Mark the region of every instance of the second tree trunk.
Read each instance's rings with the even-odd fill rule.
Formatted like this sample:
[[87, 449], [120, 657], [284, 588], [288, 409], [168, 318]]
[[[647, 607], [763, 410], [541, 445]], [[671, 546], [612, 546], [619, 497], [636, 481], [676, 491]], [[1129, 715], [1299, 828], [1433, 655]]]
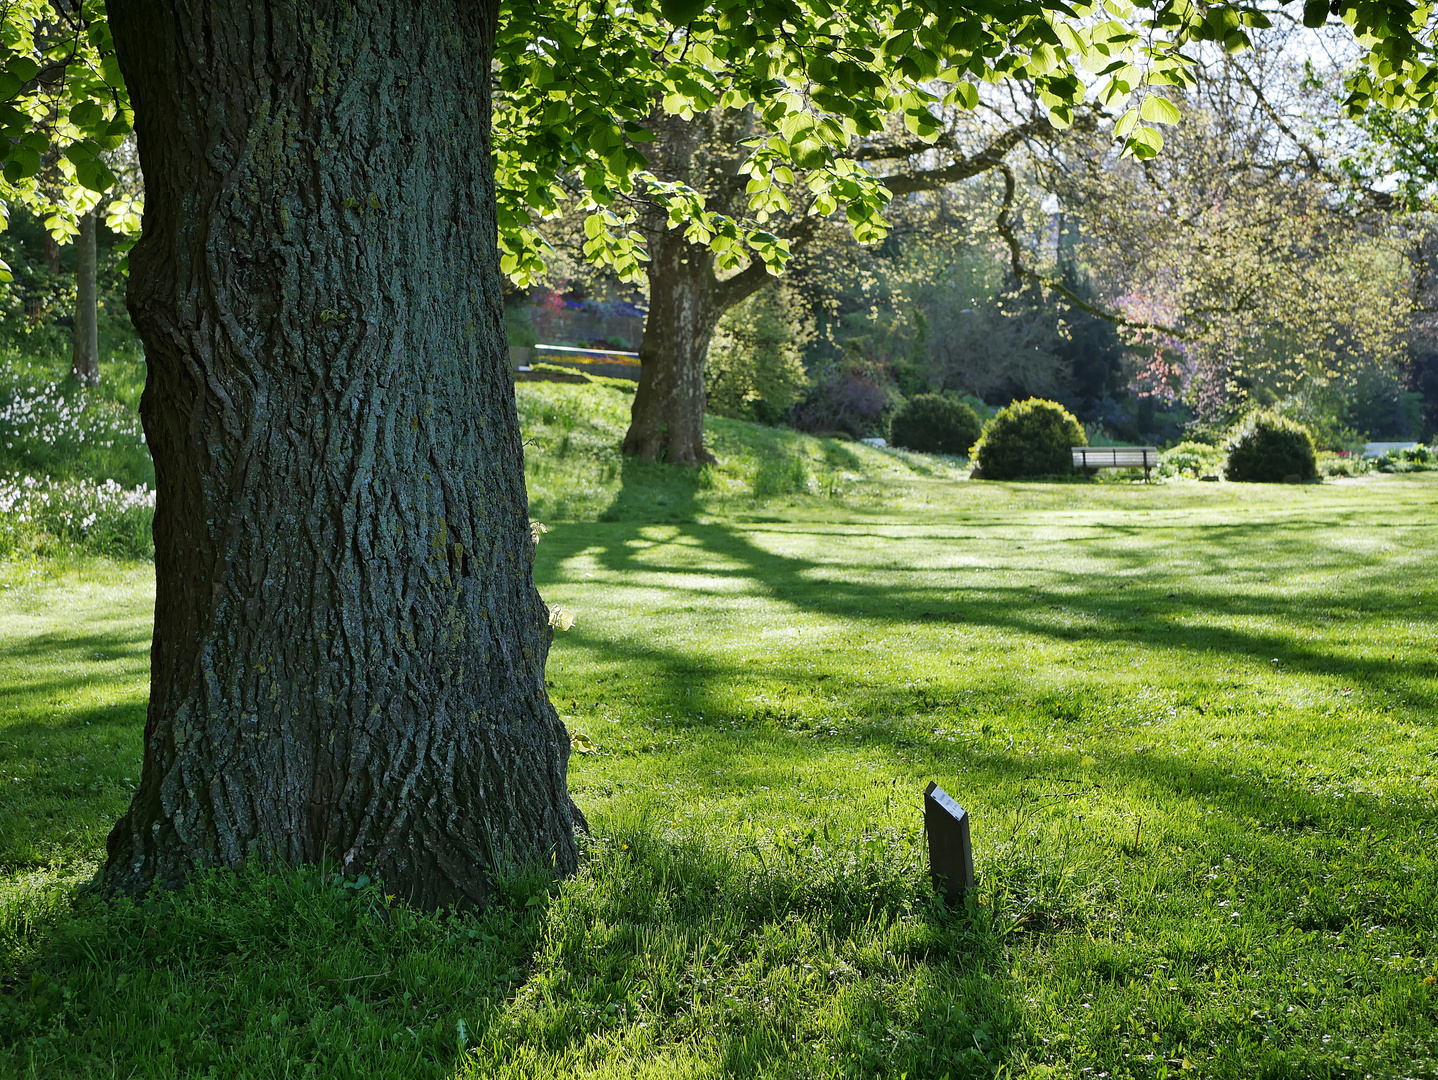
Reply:
[[92, 385], [99, 382], [96, 217], [92, 211], [81, 217], [79, 234], [76, 240], [76, 261], [77, 295], [74, 321], [72, 371], [78, 381]]
[[716, 302], [711, 254], [686, 242], [679, 230], [656, 237], [650, 244], [650, 302], [640, 354], [641, 374], [623, 450], [626, 454], [678, 464], [699, 465], [715, 461], [704, 445], [705, 391], [704, 369], [708, 348], [722, 311]]

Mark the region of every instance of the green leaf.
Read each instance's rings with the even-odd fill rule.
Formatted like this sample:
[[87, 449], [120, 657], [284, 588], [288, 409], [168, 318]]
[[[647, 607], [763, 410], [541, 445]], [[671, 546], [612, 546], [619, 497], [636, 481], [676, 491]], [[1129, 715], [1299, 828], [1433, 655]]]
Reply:
[[806, 113], [800, 112], [795, 112], [786, 115], [780, 124], [780, 133], [784, 139], [791, 143], [808, 135], [814, 128], [814, 119]]
[[1305, 0], [1303, 11], [1303, 22], [1306, 27], [1313, 28], [1318, 28], [1325, 25], [1329, 17], [1330, 7], [1328, 0]]
[[1161, 151], [1164, 141], [1160, 132], [1154, 128], [1140, 127], [1134, 133], [1131, 139], [1129, 148], [1134, 157], [1141, 161], [1154, 157]]
[[102, 161], [93, 159], [75, 164], [77, 178], [82, 186], [92, 191], [99, 192], [105, 192], [115, 185], [117, 179], [114, 174]]
[[4, 178], [12, 183], [34, 176], [39, 172], [41, 165], [40, 155], [30, 147], [22, 145], [13, 147], [4, 168]]
[[975, 50], [984, 39], [984, 30], [981, 22], [975, 18], [961, 20], [955, 23], [947, 35], [947, 41], [949, 45], [956, 49], [967, 51]]
[[77, 126], [83, 128], [89, 128], [104, 120], [104, 109], [95, 102], [85, 101], [77, 104], [70, 110], [69, 119]]
[[1125, 138], [1134, 128], [1139, 118], [1139, 110], [1130, 107], [1120, 118], [1115, 125], [1113, 136], [1117, 139]]
[[954, 93], [959, 104], [967, 110], [973, 110], [978, 105], [978, 92], [976, 86], [968, 81], [962, 81], [955, 85]]
[[827, 149], [821, 141], [811, 136], [807, 136], [793, 144], [793, 152], [795, 163], [805, 169], [819, 168], [826, 164], [828, 159]]
[[39, 66], [32, 58], [24, 56], [17, 56], [10, 60], [6, 67], [8, 72], [22, 83], [26, 83], [35, 78], [39, 70]]
[[1181, 119], [1179, 110], [1173, 103], [1166, 98], [1156, 94], [1149, 94], [1143, 101], [1139, 110], [1139, 115], [1143, 120], [1154, 123], [1177, 124]]
[[1225, 36], [1222, 43], [1226, 51], [1231, 54], [1241, 52], [1251, 48], [1251, 41], [1246, 33], [1241, 30], [1234, 30]]
[[705, 9], [705, 0], [660, 0], [660, 6], [661, 12], [667, 21], [676, 26], [686, 26], [693, 22]]
[[8, 101], [16, 96], [22, 88], [22, 82], [14, 76], [8, 72], [0, 72], [0, 101]]
[[76, 164], [94, 159], [97, 151], [96, 145], [88, 140], [72, 144], [64, 149], [64, 157]]

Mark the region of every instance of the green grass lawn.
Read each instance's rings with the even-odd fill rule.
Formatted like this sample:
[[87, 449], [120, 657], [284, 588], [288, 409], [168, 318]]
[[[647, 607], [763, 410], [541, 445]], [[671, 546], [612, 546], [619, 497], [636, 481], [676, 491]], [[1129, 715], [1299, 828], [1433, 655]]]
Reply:
[[[0, 576], [0, 1076], [787, 1077], [1438, 1077], [1438, 594], [1433, 575], [1438, 478], [1419, 474], [1313, 486], [958, 483], [955, 463], [715, 421], [710, 434], [724, 464], [698, 473], [621, 462], [613, 449], [626, 398], [590, 387], [522, 387], [534, 516], [549, 525], [535, 562], [543, 596], [579, 616], [550, 656], [551, 693], [577, 741], [570, 786], [593, 826], [579, 875], [555, 886], [535, 877], [506, 883], [506, 901], [482, 917], [429, 918], [388, 906], [373, 885], [314, 872], [217, 874], [149, 903], [106, 905], [81, 892], [139, 773], [151, 591], [145, 567], [85, 560], [13, 563]], [[946, 913], [927, 885], [920, 796], [935, 779], [971, 811], [979, 886], [968, 910]]]

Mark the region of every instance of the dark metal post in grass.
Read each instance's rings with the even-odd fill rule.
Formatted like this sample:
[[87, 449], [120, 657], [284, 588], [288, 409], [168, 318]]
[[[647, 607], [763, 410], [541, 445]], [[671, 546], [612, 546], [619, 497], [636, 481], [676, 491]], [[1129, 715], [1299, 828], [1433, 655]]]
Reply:
[[975, 883], [968, 813], [936, 783], [931, 782], [925, 792], [925, 825], [928, 838], [931, 874], [936, 892], [942, 893], [951, 906], [961, 903], [966, 893]]

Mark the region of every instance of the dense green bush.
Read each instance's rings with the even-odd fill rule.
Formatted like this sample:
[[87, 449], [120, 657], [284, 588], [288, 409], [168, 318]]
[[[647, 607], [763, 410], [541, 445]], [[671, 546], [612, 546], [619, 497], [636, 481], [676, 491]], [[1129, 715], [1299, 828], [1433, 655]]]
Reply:
[[1071, 447], [1087, 445], [1085, 432], [1075, 417], [1061, 405], [1052, 401], [1033, 398], [1004, 407], [984, 428], [982, 435], [972, 450], [977, 476], [985, 479], [1004, 480], [1025, 477], [1068, 473], [1072, 471]]
[[1184, 441], [1159, 454], [1159, 477], [1186, 477], [1194, 479], [1218, 474], [1222, 468], [1224, 460], [1224, 452], [1220, 447], [1193, 441]]
[[1302, 482], [1318, 478], [1316, 450], [1313, 438], [1307, 427], [1270, 411], [1259, 411], [1251, 414], [1234, 430], [1225, 444], [1226, 458], [1225, 473], [1227, 480], [1245, 482]]
[[973, 409], [965, 404], [937, 394], [921, 394], [909, 399], [890, 418], [889, 441], [893, 446], [924, 452], [965, 456], [981, 434], [981, 424]]
[[803, 362], [804, 350], [813, 333], [812, 321], [796, 292], [778, 284], [772, 284], [726, 312], [719, 322], [708, 350], [705, 370], [707, 405], [715, 414], [773, 424], [803, 396], [809, 384]]

